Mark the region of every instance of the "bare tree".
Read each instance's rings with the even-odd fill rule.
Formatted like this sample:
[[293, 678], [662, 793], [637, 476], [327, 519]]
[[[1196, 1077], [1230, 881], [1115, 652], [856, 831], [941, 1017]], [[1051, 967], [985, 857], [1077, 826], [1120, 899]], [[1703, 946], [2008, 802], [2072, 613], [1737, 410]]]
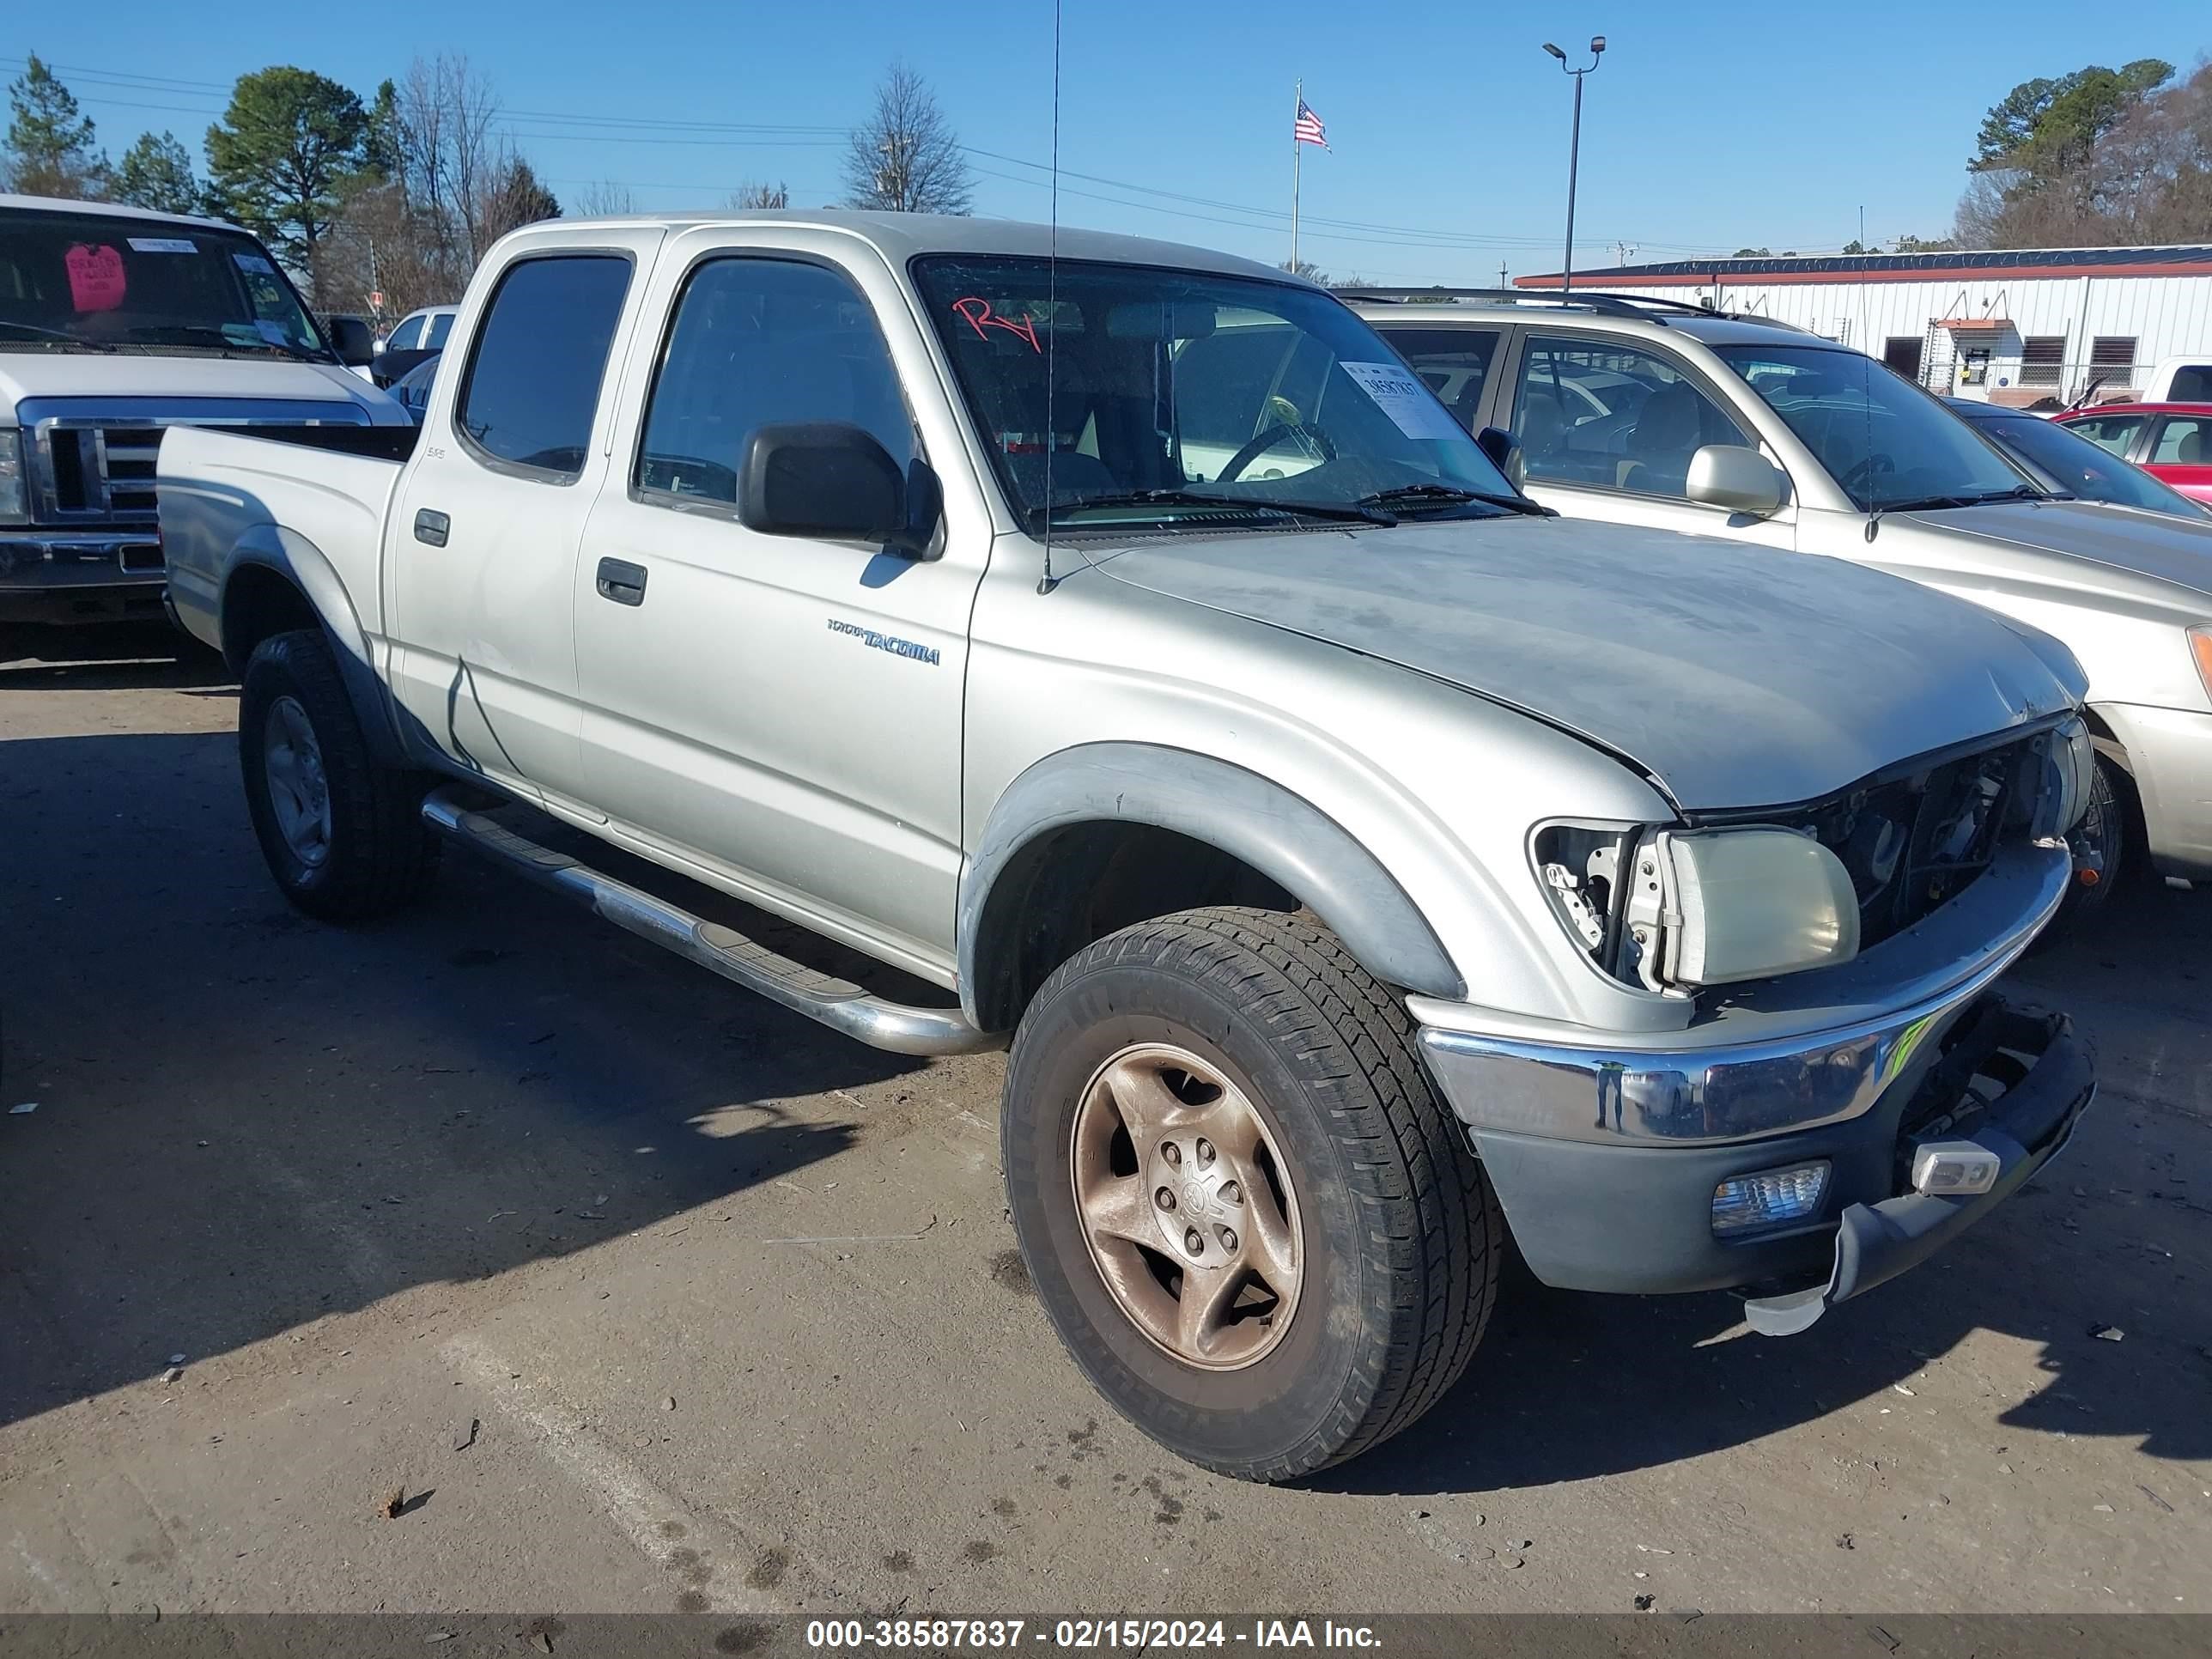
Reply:
[[921, 76], [902, 61], [894, 61], [875, 91], [875, 107], [869, 119], [852, 131], [843, 168], [849, 206], [878, 210], [965, 215], [972, 211], [973, 175], [954, 131]]
[[611, 180], [604, 179], [582, 186], [572, 201], [577, 216], [586, 217], [619, 216], [632, 214], [636, 210], [634, 195], [629, 186]]
[[485, 204], [516, 158], [495, 131], [501, 104], [489, 81], [474, 70], [466, 56], [415, 58], [398, 91], [404, 180], [410, 200], [434, 214], [454, 242], [451, 252], [471, 267], [496, 236], [486, 234]]
[[743, 210], [784, 209], [790, 206], [788, 187], [780, 181], [774, 184], [747, 182], [731, 193], [727, 204], [732, 210]]

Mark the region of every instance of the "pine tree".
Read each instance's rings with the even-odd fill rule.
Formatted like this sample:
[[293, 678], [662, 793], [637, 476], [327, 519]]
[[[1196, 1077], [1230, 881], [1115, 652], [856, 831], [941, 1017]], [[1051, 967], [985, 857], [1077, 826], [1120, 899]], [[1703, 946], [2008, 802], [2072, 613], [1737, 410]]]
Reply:
[[9, 86], [11, 119], [0, 167], [12, 190], [28, 195], [99, 199], [106, 193], [109, 165], [96, 148], [94, 122], [82, 112], [73, 95], [34, 53], [28, 57], [26, 72]]

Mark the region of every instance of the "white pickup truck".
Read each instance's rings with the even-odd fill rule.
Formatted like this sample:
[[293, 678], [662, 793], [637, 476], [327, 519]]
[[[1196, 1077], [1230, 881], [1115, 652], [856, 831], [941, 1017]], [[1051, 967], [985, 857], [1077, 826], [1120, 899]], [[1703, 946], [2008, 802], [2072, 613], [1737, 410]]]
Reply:
[[[963, 219], [769, 213], [532, 226], [493, 249], [467, 293], [422, 425], [355, 454], [328, 432], [170, 431], [161, 454], [161, 520], [179, 616], [242, 674], [240, 759], [252, 822], [279, 885], [312, 915], [361, 918], [416, 896], [443, 836], [489, 854], [720, 974], [870, 1043], [921, 1055], [1010, 1044], [1002, 1153], [1015, 1231], [1042, 1303], [1077, 1360], [1112, 1403], [1177, 1454], [1243, 1478], [1290, 1479], [1376, 1443], [1435, 1404], [1469, 1361], [1492, 1306], [1506, 1231], [1547, 1283], [1616, 1292], [1743, 1287], [1753, 1324], [1783, 1334], [1913, 1265], [1996, 1207], [2067, 1140], [2094, 1083], [2063, 1017], [2009, 1009], [1990, 988], [2060, 905], [2093, 765], [2077, 665], [2047, 637], [1878, 572], [1559, 517], [1529, 501], [1364, 322], [1322, 289], [1251, 263], [1160, 243]], [[732, 895], [923, 984], [899, 997], [707, 917]], [[601, 842], [663, 866], [649, 881], [618, 878]]]
[[357, 319], [343, 338], [327, 340], [265, 246], [231, 224], [109, 204], [0, 195], [0, 623], [73, 623], [160, 617], [166, 572], [156, 527], [154, 470], [161, 431], [172, 424], [362, 427], [407, 422], [398, 404], [346, 372], [346, 362], [367, 360], [370, 342]]

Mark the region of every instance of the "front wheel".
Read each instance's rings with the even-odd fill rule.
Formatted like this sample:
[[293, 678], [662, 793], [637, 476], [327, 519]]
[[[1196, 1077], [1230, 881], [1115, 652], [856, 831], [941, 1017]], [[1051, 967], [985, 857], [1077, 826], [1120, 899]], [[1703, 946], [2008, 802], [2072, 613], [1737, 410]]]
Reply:
[[1079, 1365], [1116, 1409], [1176, 1455], [1225, 1475], [1261, 1480], [1291, 1480], [1367, 1449], [1419, 1419], [1462, 1373], [1494, 1302], [1503, 1223], [1481, 1170], [1419, 1063], [1403, 1004], [1357, 965], [1332, 933], [1306, 918], [1224, 907], [1134, 925], [1091, 946], [1054, 972], [1024, 1014], [1012, 1047], [1001, 1115], [1011, 1210], [1025, 1261], [1048, 1313]]
[[2059, 912], [2032, 947], [2039, 952], [2075, 938], [2094, 926], [2109, 908], [2115, 890], [2132, 872], [2131, 785], [2112, 761], [2100, 755], [2096, 761], [2087, 807], [2069, 839], [2075, 852], [2076, 867]]

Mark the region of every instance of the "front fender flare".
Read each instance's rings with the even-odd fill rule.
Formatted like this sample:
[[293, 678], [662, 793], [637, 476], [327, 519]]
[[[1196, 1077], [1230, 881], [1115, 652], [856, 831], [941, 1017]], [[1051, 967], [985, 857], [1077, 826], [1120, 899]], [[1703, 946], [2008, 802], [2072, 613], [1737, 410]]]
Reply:
[[981, 976], [993, 967], [982, 956], [995, 946], [984, 930], [993, 889], [1015, 858], [1040, 836], [1079, 823], [1117, 822], [1170, 830], [1217, 848], [1258, 870], [1315, 912], [1372, 975], [1410, 992], [1457, 1001], [1465, 996], [1465, 981], [1423, 915], [1379, 860], [1325, 812], [1279, 784], [1229, 763], [1194, 752], [1142, 744], [1110, 742], [1081, 745], [1040, 759], [1015, 778], [994, 805], [975, 852], [963, 868], [957, 902], [956, 933], [961, 994], [968, 1015], [979, 1023]]

